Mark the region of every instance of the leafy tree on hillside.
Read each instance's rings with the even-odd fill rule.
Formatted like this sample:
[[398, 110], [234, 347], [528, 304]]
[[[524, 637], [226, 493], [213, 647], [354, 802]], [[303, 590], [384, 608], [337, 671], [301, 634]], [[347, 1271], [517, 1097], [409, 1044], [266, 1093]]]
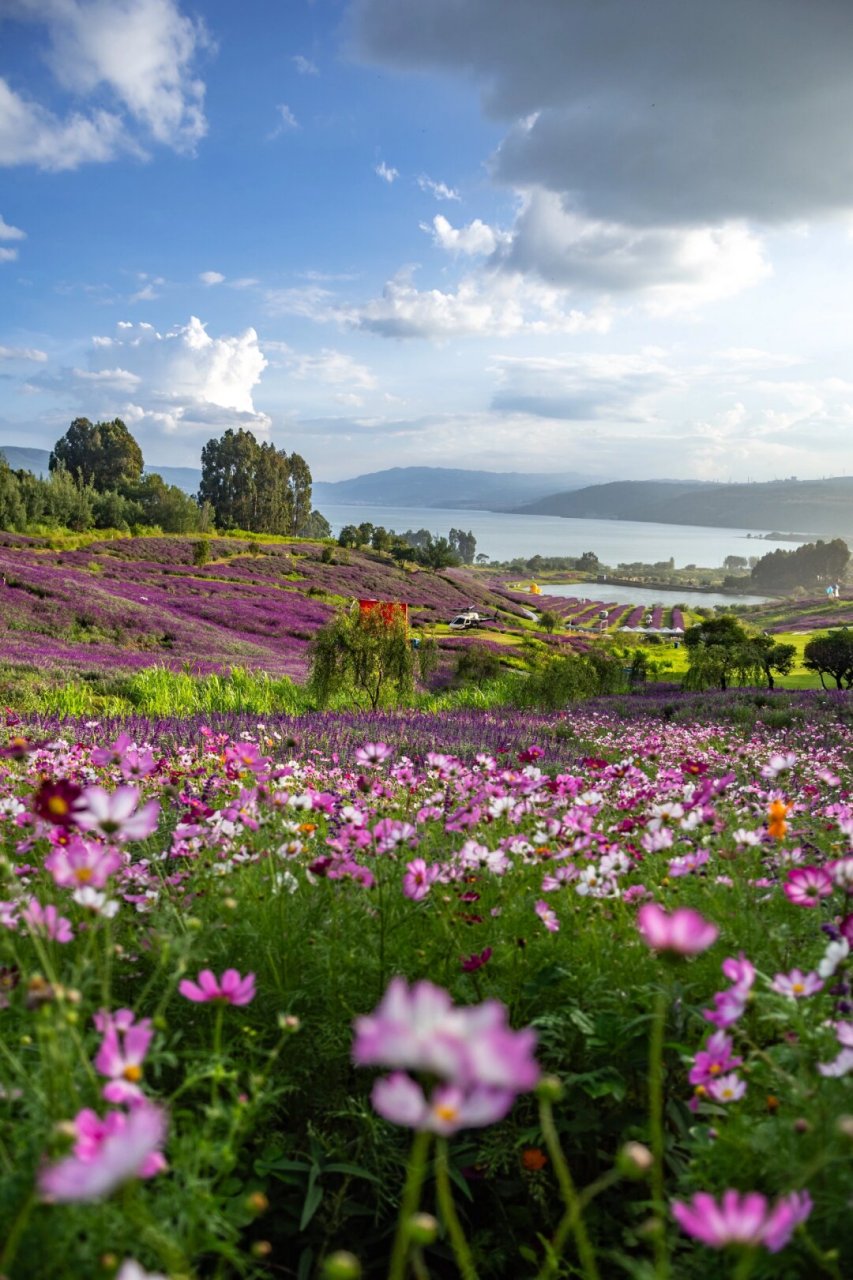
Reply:
[[804, 664], [806, 668], [819, 674], [822, 688], [827, 688], [823, 677], [828, 674], [835, 680], [837, 689], [848, 689], [853, 687], [853, 634], [844, 628], [811, 638], [804, 647]]
[[93, 423], [85, 417], [74, 420], [65, 434], [55, 445], [49, 460], [49, 471], [65, 468], [79, 485], [90, 485], [100, 492], [120, 489], [123, 485], [140, 481], [143, 469], [143, 456], [139, 446], [122, 420], [118, 418], [111, 421]]
[[758, 589], [786, 592], [798, 588], [811, 589], [827, 583], [833, 583], [842, 578], [850, 559], [850, 552], [846, 543], [840, 538], [828, 542], [820, 541], [804, 544], [791, 551], [777, 549], [761, 557], [751, 569], [751, 582]]
[[466, 564], [473, 564], [476, 554], [476, 537], [470, 530], [466, 532], [460, 529], [452, 528], [449, 533], [448, 541], [452, 549], [462, 562]]
[[358, 704], [374, 710], [379, 706], [396, 705], [410, 697], [414, 690], [416, 669], [424, 679], [435, 662], [436, 646], [432, 639], [423, 640], [415, 653], [410, 642], [407, 622], [401, 610], [389, 619], [377, 610], [365, 613], [355, 610], [341, 613], [315, 635], [311, 648], [310, 691], [322, 708], [338, 693], [346, 693]]
[[0, 528], [7, 530], [17, 530], [23, 528], [26, 520], [26, 513], [16, 477], [6, 462], [4, 458], [0, 457]]
[[768, 689], [775, 688], [774, 674], [789, 674], [796, 656], [796, 646], [775, 642], [771, 636], [751, 633], [731, 613], [705, 620], [688, 629], [684, 637], [688, 655], [688, 671], [685, 681], [685, 688], [704, 688], [716, 685], [723, 691], [735, 680], [746, 683], [766, 680]]
[[311, 519], [311, 473], [305, 460], [295, 453], [290, 455], [269, 443], [260, 445], [252, 433], [241, 428], [237, 432], [229, 428], [221, 438], [209, 440], [202, 450], [202, 477], [198, 495], [199, 503], [209, 502], [219, 528], [242, 528], [251, 531], [287, 535], [301, 535]]

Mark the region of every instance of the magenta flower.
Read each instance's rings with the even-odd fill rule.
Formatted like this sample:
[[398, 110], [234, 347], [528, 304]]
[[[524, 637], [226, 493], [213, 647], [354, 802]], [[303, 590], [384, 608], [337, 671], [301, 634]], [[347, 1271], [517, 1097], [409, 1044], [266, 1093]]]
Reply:
[[198, 974], [198, 984], [184, 978], [179, 984], [179, 992], [188, 999], [196, 1003], [213, 1002], [221, 1002], [222, 1004], [245, 1005], [251, 1002], [255, 995], [255, 974], [250, 972], [243, 978], [236, 969], [227, 969], [218, 980], [210, 969], [205, 969]]
[[679, 955], [690, 955], [702, 952], [712, 945], [718, 936], [719, 931], [716, 925], [706, 920], [692, 908], [681, 908], [668, 915], [657, 903], [646, 903], [637, 912], [637, 924], [642, 937], [651, 949], [661, 952], [672, 952]]
[[745, 991], [751, 988], [755, 979], [755, 967], [745, 956], [742, 950], [736, 959], [728, 956], [722, 963], [722, 973], [737, 986]]
[[96, 1015], [95, 1022], [103, 1032], [104, 1037], [94, 1061], [95, 1068], [110, 1080], [103, 1090], [103, 1097], [109, 1102], [134, 1106], [145, 1099], [138, 1082], [142, 1079], [142, 1066], [153, 1036], [151, 1020], [146, 1018], [137, 1022], [131, 1010], [119, 1010], [114, 1019], [109, 1015]]
[[745, 1010], [749, 995], [748, 989], [744, 989], [740, 986], [735, 986], [722, 992], [715, 993], [713, 997], [715, 1008], [702, 1010], [704, 1018], [720, 1029], [730, 1027], [739, 1020]]
[[21, 918], [33, 933], [38, 934], [63, 944], [71, 942], [74, 937], [71, 921], [59, 914], [56, 907], [52, 904], [42, 907], [36, 898], [32, 897], [21, 913]]
[[96, 889], [102, 889], [111, 875], [122, 866], [122, 856], [115, 850], [79, 837], [73, 837], [66, 846], [59, 846], [46, 857], [44, 865], [51, 873], [57, 885], [76, 889], [87, 885]]
[[704, 1050], [697, 1052], [688, 1078], [691, 1084], [706, 1086], [726, 1073], [732, 1071], [743, 1062], [741, 1058], [732, 1057], [733, 1040], [722, 1031], [718, 1030], [709, 1037]]
[[690, 1203], [675, 1201], [672, 1205], [673, 1214], [682, 1230], [712, 1248], [720, 1249], [732, 1244], [756, 1247], [762, 1245], [774, 1254], [784, 1248], [797, 1226], [808, 1218], [813, 1204], [808, 1192], [792, 1192], [780, 1198], [771, 1210], [764, 1195], [756, 1192], [742, 1193], [732, 1189], [725, 1191], [719, 1204], [710, 1194], [703, 1192], [696, 1194]]
[[560, 922], [556, 913], [545, 900], [538, 900], [535, 905], [535, 911], [548, 931], [557, 933], [560, 929]]
[[159, 801], [153, 799], [137, 809], [140, 796], [139, 789], [131, 785], [123, 785], [111, 793], [100, 786], [90, 786], [83, 791], [73, 808], [74, 821], [80, 829], [94, 832], [119, 841], [145, 839], [156, 830], [160, 809]]
[[111, 1112], [102, 1120], [91, 1110], [80, 1111], [74, 1122], [77, 1139], [72, 1155], [43, 1170], [38, 1181], [42, 1199], [54, 1202], [89, 1201], [101, 1199], [131, 1178], [150, 1178], [166, 1167], [161, 1148], [166, 1132], [166, 1115], [162, 1109], [149, 1103], [144, 1103], [128, 1113]]
[[492, 956], [493, 952], [491, 947], [487, 947], [480, 953], [474, 953], [466, 958], [460, 958], [461, 968], [463, 972], [474, 972], [478, 970], [486, 964]]
[[475, 1086], [467, 1091], [453, 1084], [436, 1086], [427, 1099], [422, 1087], [404, 1072], [396, 1072], [375, 1082], [371, 1096], [375, 1110], [389, 1122], [403, 1126], [446, 1136], [467, 1127], [483, 1127], [504, 1118], [510, 1110], [515, 1098], [514, 1091]]
[[491, 1000], [475, 1006], [454, 1007], [448, 992], [424, 980], [409, 988], [403, 978], [394, 978], [373, 1014], [356, 1019], [353, 1058], [358, 1065], [378, 1065], [426, 1072], [469, 1089], [479, 1085], [518, 1092], [533, 1088], [540, 1074], [533, 1053], [537, 1037], [530, 1028], [515, 1032], [507, 1023], [507, 1011], [501, 1003]]
[[436, 865], [429, 866], [423, 858], [418, 858], [407, 864], [406, 873], [403, 878], [403, 892], [405, 896], [414, 901], [421, 900], [427, 896], [433, 884], [440, 874], [440, 867]]
[[798, 969], [794, 969], [788, 974], [776, 974], [770, 988], [778, 993], [795, 999], [807, 997], [818, 992], [823, 989], [824, 983], [815, 971], [805, 975]]
[[831, 895], [834, 887], [832, 876], [822, 868], [813, 866], [791, 868], [789, 871], [787, 881], [783, 887], [786, 895], [795, 905], [812, 908], [819, 904], [820, 899]]

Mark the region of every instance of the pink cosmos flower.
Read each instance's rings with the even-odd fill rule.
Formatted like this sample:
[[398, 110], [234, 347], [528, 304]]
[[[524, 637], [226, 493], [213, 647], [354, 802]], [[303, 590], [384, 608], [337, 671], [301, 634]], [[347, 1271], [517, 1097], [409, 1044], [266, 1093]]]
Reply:
[[383, 742], [368, 742], [356, 750], [355, 756], [357, 763], [363, 767], [376, 766], [384, 762], [392, 753], [392, 748]]
[[749, 990], [755, 982], [755, 967], [745, 956], [741, 950], [737, 958], [728, 957], [723, 961], [721, 966], [723, 974], [737, 986], [745, 991]]
[[715, 993], [713, 997], [715, 1008], [703, 1010], [703, 1015], [706, 1020], [721, 1029], [729, 1027], [738, 1021], [746, 1008], [749, 994], [748, 990], [737, 985], [722, 992]]
[[690, 1203], [674, 1201], [672, 1205], [673, 1214], [683, 1231], [712, 1248], [721, 1249], [732, 1243], [755, 1247], [762, 1245], [774, 1254], [784, 1248], [797, 1226], [808, 1218], [813, 1204], [808, 1192], [792, 1192], [780, 1198], [771, 1210], [764, 1195], [756, 1192], [742, 1193], [731, 1189], [724, 1192], [719, 1204], [709, 1193], [702, 1192], [695, 1195]]
[[142, 1076], [142, 1066], [153, 1036], [151, 1020], [146, 1018], [136, 1022], [134, 1013], [129, 1010], [119, 1010], [114, 1019], [108, 1014], [95, 1015], [96, 1025], [100, 1024], [104, 1037], [94, 1061], [95, 1068], [110, 1081], [104, 1088], [103, 1096], [109, 1102], [134, 1106], [144, 1101], [144, 1095], [138, 1083]]
[[134, 747], [134, 743], [128, 734], [122, 732], [110, 747], [94, 747], [90, 754], [91, 763], [99, 767], [105, 767], [112, 764], [119, 765], [124, 758], [126, 752]]
[[166, 1132], [166, 1115], [162, 1109], [149, 1103], [144, 1103], [128, 1113], [111, 1111], [102, 1121], [94, 1112], [87, 1109], [80, 1112], [74, 1122], [77, 1139], [72, 1155], [43, 1170], [38, 1181], [42, 1199], [53, 1202], [90, 1201], [103, 1198], [123, 1183], [133, 1178], [150, 1178], [166, 1168], [161, 1148]]
[[404, 1072], [394, 1072], [390, 1076], [377, 1080], [372, 1090], [372, 1101], [376, 1111], [392, 1123], [445, 1136], [467, 1127], [483, 1127], [504, 1118], [510, 1110], [515, 1098], [514, 1091], [475, 1086], [467, 1090], [453, 1084], [437, 1086], [427, 1098], [421, 1086]]
[[732, 1071], [743, 1062], [741, 1058], [732, 1057], [733, 1040], [719, 1029], [709, 1037], [704, 1049], [697, 1053], [688, 1078], [691, 1084], [706, 1086], [726, 1073]]
[[818, 1071], [825, 1077], [831, 1077], [840, 1078], [853, 1071], [853, 1022], [837, 1022], [834, 1026], [839, 1044], [843, 1047], [835, 1059], [828, 1063], [818, 1063]]
[[811, 908], [817, 906], [821, 898], [830, 896], [834, 888], [832, 876], [825, 869], [815, 866], [795, 867], [789, 871], [787, 881], [783, 887], [786, 895], [795, 905]]
[[56, 907], [52, 904], [42, 907], [36, 898], [32, 897], [21, 912], [21, 918], [33, 933], [39, 934], [59, 943], [70, 943], [74, 937], [71, 921], [59, 914]]
[[167, 1277], [161, 1273], [152, 1273], [145, 1271], [134, 1259], [126, 1259], [122, 1266], [116, 1275], [114, 1280], [167, 1280]]
[[692, 908], [679, 908], [669, 915], [657, 903], [646, 903], [637, 912], [637, 924], [642, 937], [649, 947], [655, 951], [670, 952], [680, 955], [698, 954], [712, 945], [718, 936], [719, 931], [716, 925], [706, 920]]
[[711, 1081], [707, 1086], [708, 1092], [715, 1101], [725, 1103], [741, 1100], [746, 1092], [747, 1085], [736, 1073], [732, 1072]]
[[486, 947], [480, 954], [474, 953], [466, 958], [460, 958], [461, 968], [463, 972], [475, 972], [486, 964], [492, 956], [493, 952], [491, 947]]
[[145, 839], [156, 830], [160, 809], [159, 801], [153, 799], [137, 809], [140, 797], [139, 788], [129, 785], [120, 786], [112, 794], [96, 784], [85, 789], [75, 804], [73, 810], [74, 821], [81, 830], [92, 831], [109, 838], [120, 841]]
[[421, 900], [428, 895], [433, 884], [441, 873], [439, 865], [428, 865], [423, 858], [418, 858], [407, 864], [406, 873], [403, 878], [403, 892], [405, 896], [414, 901]]
[[409, 988], [403, 977], [392, 979], [375, 1013], [356, 1019], [353, 1058], [358, 1065], [374, 1065], [423, 1071], [469, 1089], [479, 1085], [518, 1092], [533, 1088], [540, 1074], [533, 1053], [537, 1037], [531, 1029], [516, 1031], [507, 1025], [507, 1010], [500, 1002], [490, 1000], [474, 1006], [454, 1007], [448, 992], [424, 980]]
[[64, 846], [58, 847], [46, 857], [44, 865], [51, 873], [57, 885], [76, 889], [87, 885], [96, 889], [102, 889], [111, 875], [122, 866], [122, 857], [116, 850], [75, 836]]
[[236, 969], [227, 969], [218, 980], [210, 969], [206, 969], [199, 972], [197, 984], [185, 978], [179, 984], [179, 992], [192, 1002], [220, 1002], [224, 1004], [245, 1005], [251, 1002], [255, 995], [255, 974], [250, 972], [243, 978]]
[[554, 910], [543, 900], [538, 900], [535, 905], [535, 911], [548, 931], [557, 933], [560, 929], [560, 921]]
[[815, 971], [805, 975], [798, 969], [794, 969], [788, 974], [777, 974], [771, 984], [771, 989], [781, 994], [793, 998], [803, 998], [816, 993], [823, 989], [824, 983]]

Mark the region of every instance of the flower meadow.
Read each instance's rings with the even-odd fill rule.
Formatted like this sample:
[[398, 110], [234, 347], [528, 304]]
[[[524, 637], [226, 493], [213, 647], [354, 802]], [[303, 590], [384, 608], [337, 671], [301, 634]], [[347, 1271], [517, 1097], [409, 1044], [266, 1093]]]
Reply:
[[600, 698], [550, 717], [498, 711], [108, 722], [7, 718], [0, 738], [0, 1276], [18, 1278], [375, 1277], [683, 1278], [845, 1276], [853, 1270], [849, 1223], [853, 1178], [853, 996], [849, 977], [853, 933], [853, 732], [842, 696], [756, 701], [707, 695], [674, 706], [665, 693], [631, 702]]

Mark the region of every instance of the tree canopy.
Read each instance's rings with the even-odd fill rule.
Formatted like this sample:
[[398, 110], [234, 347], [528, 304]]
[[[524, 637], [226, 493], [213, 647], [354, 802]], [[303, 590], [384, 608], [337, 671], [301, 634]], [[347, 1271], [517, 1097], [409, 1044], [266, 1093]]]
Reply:
[[198, 495], [200, 503], [210, 502], [218, 528], [236, 528], [282, 535], [299, 535], [306, 529], [311, 518], [311, 473], [305, 460], [296, 453], [290, 455], [269, 443], [260, 444], [252, 433], [241, 428], [236, 431], [229, 429], [218, 439], [210, 439], [201, 452], [202, 477]]
[[813, 637], [806, 643], [804, 650], [804, 664], [806, 668], [819, 674], [822, 687], [826, 688], [824, 677], [829, 676], [835, 680], [837, 689], [848, 689], [853, 687], [853, 634], [846, 627]]
[[143, 469], [143, 456], [140, 447], [122, 420], [118, 418], [111, 421], [92, 423], [88, 418], [78, 418], [73, 421], [65, 434], [55, 445], [49, 460], [49, 471], [65, 468], [79, 485], [89, 485], [97, 491], [117, 490], [126, 484], [140, 481]]
[[761, 557], [754, 565], [751, 572], [751, 583], [755, 588], [773, 591], [788, 591], [800, 588], [808, 589], [835, 582], [842, 577], [850, 559], [850, 552], [846, 543], [839, 537], [829, 542], [821, 541], [803, 544], [792, 551], [777, 549]]
[[731, 614], [708, 619], [687, 629], [684, 639], [688, 655], [688, 669], [684, 687], [699, 689], [717, 685], [723, 691], [733, 682], [746, 683], [765, 681], [771, 690], [775, 684], [775, 674], [789, 674], [797, 652], [793, 645], [775, 642], [771, 636], [750, 632]]

